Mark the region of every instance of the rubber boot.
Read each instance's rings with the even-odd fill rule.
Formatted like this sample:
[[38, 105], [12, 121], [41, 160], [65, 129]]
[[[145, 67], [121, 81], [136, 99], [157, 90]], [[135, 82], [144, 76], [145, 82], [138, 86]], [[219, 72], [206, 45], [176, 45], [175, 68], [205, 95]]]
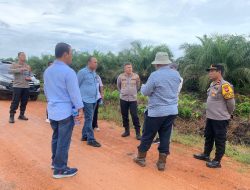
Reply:
[[18, 118], [19, 120], [23, 120], [27, 121], [28, 119], [25, 115], [24, 117], [24, 112], [20, 112], [20, 114]]
[[142, 152], [138, 151], [138, 154], [136, 158], [134, 158], [134, 162], [140, 166], [143, 167], [147, 166], [146, 165], [146, 156], [147, 152]]
[[10, 114], [9, 121], [9, 123], [15, 123], [14, 116], [14, 114]]
[[120, 136], [125, 137], [130, 136], [130, 131], [129, 127], [126, 127], [125, 130], [125, 132]]
[[157, 165], [158, 170], [160, 171], [164, 171], [165, 169], [166, 162], [167, 154], [163, 153], [159, 153], [159, 158], [156, 165]]
[[140, 128], [135, 128], [136, 135], [136, 139], [139, 140], [141, 140], [141, 133]]

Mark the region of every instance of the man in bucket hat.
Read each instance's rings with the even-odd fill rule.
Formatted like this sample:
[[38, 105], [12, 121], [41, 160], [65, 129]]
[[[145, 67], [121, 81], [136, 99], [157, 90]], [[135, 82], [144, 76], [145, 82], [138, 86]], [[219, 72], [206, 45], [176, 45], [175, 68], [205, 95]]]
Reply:
[[143, 167], [145, 166], [145, 160], [148, 149], [149, 150], [153, 140], [158, 131], [160, 142], [158, 149], [159, 151], [159, 158], [157, 164], [158, 170], [162, 171], [165, 170], [165, 165], [167, 156], [170, 152], [169, 153], [170, 134], [171, 136], [172, 125], [178, 113], [177, 103], [178, 101], [178, 89], [181, 82], [181, 78], [178, 71], [171, 69], [168, 65], [172, 63], [169, 58], [168, 53], [164, 52], [157, 52], [155, 59], [152, 63], [156, 67], [156, 71], [150, 75], [146, 84], [141, 86], [141, 90], [142, 94], [149, 97], [148, 106], [145, 114], [144, 127], [140, 145], [138, 147], [138, 154], [134, 161], [139, 165]]
[[[212, 64], [207, 70], [209, 73], [209, 78], [213, 81], [210, 86], [207, 92], [208, 96], [207, 101], [206, 117], [205, 138], [204, 152], [201, 154], [194, 154], [194, 158], [201, 160], [207, 161], [206, 166], [210, 168], [220, 168], [221, 166], [220, 162], [225, 152], [227, 128], [229, 124], [229, 121], [233, 112], [235, 108], [235, 104], [234, 93], [233, 89], [230, 83], [229, 83], [223, 79], [223, 75], [224, 69], [223, 65], [217, 64]], [[210, 162], [210, 154], [212, 151], [215, 142], [216, 149], [215, 158]]]

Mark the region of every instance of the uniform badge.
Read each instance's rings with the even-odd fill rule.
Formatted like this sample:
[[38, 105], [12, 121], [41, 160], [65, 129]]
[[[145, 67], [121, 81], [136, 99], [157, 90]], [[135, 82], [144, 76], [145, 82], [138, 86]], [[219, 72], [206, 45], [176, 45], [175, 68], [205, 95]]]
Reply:
[[233, 88], [229, 85], [231, 84], [225, 83], [227, 84], [223, 84], [222, 87], [222, 94], [225, 99], [230, 99], [234, 98], [234, 93]]
[[225, 86], [224, 88], [225, 92], [229, 92], [229, 90], [228, 86]]

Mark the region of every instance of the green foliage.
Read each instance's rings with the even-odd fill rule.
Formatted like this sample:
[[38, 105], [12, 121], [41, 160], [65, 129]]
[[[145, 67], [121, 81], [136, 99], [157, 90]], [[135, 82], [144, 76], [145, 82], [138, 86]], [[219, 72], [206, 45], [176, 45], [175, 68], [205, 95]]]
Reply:
[[245, 96], [241, 95], [237, 95], [239, 96], [236, 96], [236, 109], [235, 111], [237, 115], [242, 116], [248, 118], [246, 117], [250, 117], [250, 97]]
[[[184, 89], [191, 91], [197, 90], [200, 92], [205, 92], [209, 84], [209, 80], [206, 73], [205, 69], [209, 67], [212, 63], [219, 63], [224, 65], [225, 71], [224, 78], [230, 82], [234, 85], [235, 89], [246, 94], [250, 93], [250, 43], [249, 38], [243, 36], [231, 35], [213, 35], [209, 37], [205, 35], [202, 37], [198, 37], [200, 44], [183, 44], [180, 48], [184, 50], [184, 56], [178, 59], [177, 61], [180, 65], [180, 71], [184, 78]], [[245, 91], [241, 91], [242, 88]]]
[[152, 71], [154, 71], [154, 68], [151, 63], [155, 58], [156, 52], [161, 51], [168, 52], [170, 59], [172, 59], [173, 55], [171, 51], [168, 47], [167, 45], [149, 46], [145, 46], [143, 47], [141, 42], [139, 41], [135, 41], [131, 43], [131, 47], [130, 49], [126, 49], [119, 53], [118, 55], [119, 59], [123, 62], [132, 62], [134, 68], [138, 73], [143, 83], [144, 82], [145, 82]]
[[120, 96], [119, 95], [119, 91], [117, 90], [111, 90], [107, 88], [104, 90], [104, 100], [107, 101], [118, 101]]
[[250, 158], [249, 160], [250, 156], [249, 147], [247, 147], [242, 145], [240, 146], [232, 145], [228, 143], [227, 146], [225, 154], [230, 157], [238, 161], [246, 164], [250, 164]]
[[[145, 82], [152, 71], [154, 71], [154, 68], [151, 63], [155, 59], [155, 54], [159, 51], [163, 51], [168, 52], [171, 59], [172, 59], [173, 55], [167, 45], [149, 46], [143, 46], [140, 41], [135, 41], [131, 43], [131, 47], [123, 50], [115, 54], [111, 52], [103, 53], [98, 51], [94, 51], [91, 55], [89, 52], [82, 52], [73, 50], [73, 62], [71, 66], [77, 73], [81, 69], [87, 65], [87, 60], [90, 55], [95, 56], [98, 61], [98, 67], [97, 72], [101, 77], [105, 84], [115, 84], [117, 78], [119, 74], [123, 72], [123, 64], [126, 62], [132, 62], [134, 69], [134, 71], [138, 73], [141, 78], [142, 82]], [[28, 62], [32, 69], [39, 79], [43, 79], [43, 73], [47, 66], [48, 61], [55, 60], [54, 56], [50, 55], [43, 55], [40, 57], [35, 56], [29, 57]], [[11, 57], [7, 60], [13, 60]]]
[[36, 74], [37, 78], [42, 79], [43, 77], [43, 73], [47, 67], [49, 61], [53, 61], [54, 59], [54, 57], [50, 55], [42, 55], [40, 58], [35, 56], [30, 57], [29, 56], [28, 63], [31, 67], [32, 68], [32, 72]]
[[45, 95], [42, 93], [40, 93], [38, 97], [38, 101], [45, 102], [47, 101]]
[[186, 119], [200, 119], [203, 114], [204, 106], [203, 104], [196, 96], [192, 95], [185, 94], [181, 94], [179, 100], [179, 104], [178, 109], [179, 113], [179, 117]]
[[146, 104], [148, 100], [148, 97], [143, 95], [140, 93], [138, 93], [138, 102], [141, 104]]
[[99, 109], [99, 113], [98, 115], [99, 119], [111, 121], [113, 121], [121, 125], [122, 123], [122, 119], [120, 113], [120, 111], [119, 104], [115, 104], [107, 102], [106, 101], [103, 107], [102, 105]]
[[146, 106], [144, 105], [138, 105], [138, 113], [139, 115], [143, 115], [145, 110], [146, 110]]

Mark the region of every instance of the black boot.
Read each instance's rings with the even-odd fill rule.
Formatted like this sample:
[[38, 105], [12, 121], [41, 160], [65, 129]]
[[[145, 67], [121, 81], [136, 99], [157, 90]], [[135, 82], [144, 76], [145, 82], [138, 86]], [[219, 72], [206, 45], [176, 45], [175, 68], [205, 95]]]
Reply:
[[15, 123], [14, 116], [14, 114], [10, 114], [9, 123]]
[[165, 169], [166, 162], [167, 154], [163, 153], [159, 153], [159, 158], [156, 164], [159, 171], [164, 171]]
[[147, 152], [142, 152], [138, 151], [138, 153], [137, 157], [133, 159], [135, 163], [142, 167], [145, 167], [146, 165], [146, 158]]
[[192, 156], [196, 159], [205, 161], [209, 162], [210, 160], [210, 159], [209, 155], [203, 153], [201, 154], [195, 154]]
[[130, 136], [130, 131], [129, 127], [126, 127], [125, 130], [125, 132], [120, 136], [125, 137]]
[[141, 133], [140, 128], [135, 128], [136, 135], [136, 139], [139, 140], [141, 140]]
[[19, 120], [23, 120], [27, 121], [28, 119], [24, 114], [24, 112], [21, 112], [18, 118]]
[[221, 168], [221, 166], [220, 161], [214, 160], [210, 161], [209, 160], [206, 164], [207, 167], [212, 168]]

